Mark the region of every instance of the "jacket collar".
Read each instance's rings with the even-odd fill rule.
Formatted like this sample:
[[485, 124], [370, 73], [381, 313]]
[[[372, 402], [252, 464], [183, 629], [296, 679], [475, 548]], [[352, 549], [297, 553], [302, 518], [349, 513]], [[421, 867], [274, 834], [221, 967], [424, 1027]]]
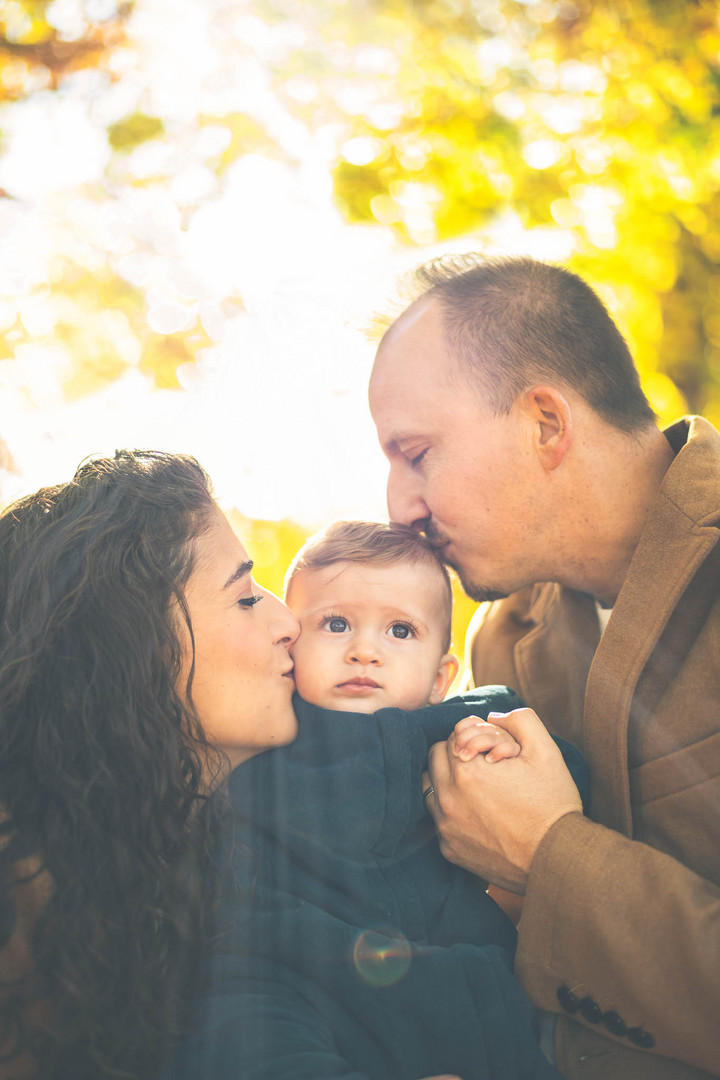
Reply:
[[[637, 682], [682, 593], [720, 537], [720, 435], [703, 417], [685, 417], [664, 431], [676, 455], [663, 481], [605, 631], [590, 666], [585, 695], [583, 743], [593, 775], [592, 816], [601, 823], [631, 836], [632, 830], [628, 768], [627, 730], [629, 713]], [[530, 635], [518, 642], [515, 662], [529, 684], [545, 685], [548, 668], [531, 677], [532, 656], [544, 657], [558, 623], [571, 604], [577, 609], [572, 620], [588, 648], [595, 648], [598, 632], [596, 619], [590, 629], [587, 624], [593, 618], [588, 597], [557, 585], [537, 586], [528, 617], [535, 624]], [[580, 600], [585, 601], [584, 623], [577, 623]]]
[[720, 519], [720, 435], [701, 417], [683, 418], [664, 433], [677, 453], [666, 475], [635, 552], [609, 622], [591, 665], [586, 691], [584, 729], [585, 747], [595, 778], [591, 816], [617, 831], [632, 835], [628, 763], [627, 730], [630, 709], [637, 682], [678, 601], [720, 536], [717, 526]]

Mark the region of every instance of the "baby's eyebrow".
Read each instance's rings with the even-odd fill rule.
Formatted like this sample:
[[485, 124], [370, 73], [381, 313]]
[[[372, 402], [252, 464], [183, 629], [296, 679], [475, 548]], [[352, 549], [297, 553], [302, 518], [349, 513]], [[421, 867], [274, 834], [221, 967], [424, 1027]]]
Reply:
[[252, 571], [254, 564], [251, 559], [239, 564], [239, 565], [224, 584], [223, 589], [224, 590], [228, 588], [240, 579], [248, 574]]

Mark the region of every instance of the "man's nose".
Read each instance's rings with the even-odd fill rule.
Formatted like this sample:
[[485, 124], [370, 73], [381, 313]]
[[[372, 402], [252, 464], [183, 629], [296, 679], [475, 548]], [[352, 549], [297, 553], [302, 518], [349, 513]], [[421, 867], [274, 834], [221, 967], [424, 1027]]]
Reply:
[[391, 521], [409, 526], [418, 528], [431, 517], [429, 508], [410, 478], [402, 475], [396, 470], [391, 468], [388, 480], [387, 495], [388, 512]]

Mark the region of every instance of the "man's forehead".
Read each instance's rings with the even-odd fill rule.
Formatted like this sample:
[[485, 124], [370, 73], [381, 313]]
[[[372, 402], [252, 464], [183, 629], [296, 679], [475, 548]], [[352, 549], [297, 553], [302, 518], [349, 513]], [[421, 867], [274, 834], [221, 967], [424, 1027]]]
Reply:
[[439, 307], [436, 299], [428, 295], [424, 295], [410, 305], [392, 324], [384, 334], [380, 344], [378, 352], [382, 351], [384, 347], [392, 345], [394, 340], [399, 334], [410, 330], [427, 314], [433, 315]]
[[440, 310], [436, 300], [424, 297], [409, 308], [387, 332], [380, 344], [371, 375], [369, 389], [372, 408], [380, 404], [387, 393], [406, 395], [414, 389], [423, 390], [447, 381], [449, 375], [447, 349]]
[[437, 362], [437, 346], [444, 344], [444, 328], [441, 308], [436, 298], [426, 295], [413, 303], [388, 329], [382, 339], [377, 351], [374, 372], [378, 370], [382, 373], [397, 366], [400, 361], [404, 367], [407, 360], [412, 364], [423, 354], [427, 353], [427, 347], [432, 341], [434, 358]]

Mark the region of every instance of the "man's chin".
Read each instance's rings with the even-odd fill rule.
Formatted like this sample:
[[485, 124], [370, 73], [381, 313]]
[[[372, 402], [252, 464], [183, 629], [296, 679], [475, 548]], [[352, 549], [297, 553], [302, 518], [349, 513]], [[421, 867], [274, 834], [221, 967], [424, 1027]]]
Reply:
[[466, 582], [461, 578], [461, 582], [463, 589], [469, 598], [478, 603], [497, 601], [505, 598], [509, 595], [509, 591], [495, 590], [474, 583]]
[[469, 598], [478, 603], [490, 602], [506, 598], [510, 593], [511, 590], [504, 590], [490, 587], [468, 579], [459, 568], [453, 563], [448, 561], [448, 563], [456, 572], [460, 580], [463, 590]]

